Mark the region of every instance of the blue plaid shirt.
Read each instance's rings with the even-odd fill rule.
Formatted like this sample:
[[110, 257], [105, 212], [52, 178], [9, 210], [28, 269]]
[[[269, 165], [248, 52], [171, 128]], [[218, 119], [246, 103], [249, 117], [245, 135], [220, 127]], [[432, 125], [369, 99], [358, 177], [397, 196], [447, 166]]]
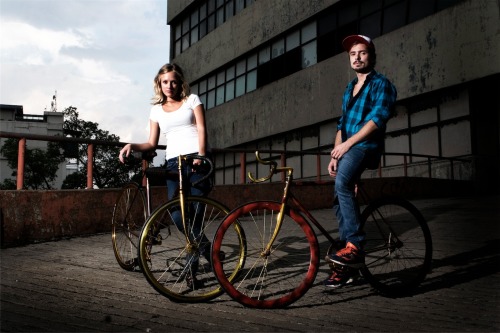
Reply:
[[358, 143], [357, 145], [369, 149], [382, 150], [385, 131], [387, 122], [392, 115], [394, 104], [397, 96], [397, 92], [393, 84], [384, 76], [373, 70], [367, 77], [362, 88], [354, 98], [352, 95], [353, 89], [358, 80], [357, 78], [350, 82], [347, 87], [343, 96], [342, 109], [342, 114], [338, 124], [337, 129], [342, 131], [342, 141], [344, 142], [356, 133], [370, 120], [374, 121], [379, 129], [369, 139]]

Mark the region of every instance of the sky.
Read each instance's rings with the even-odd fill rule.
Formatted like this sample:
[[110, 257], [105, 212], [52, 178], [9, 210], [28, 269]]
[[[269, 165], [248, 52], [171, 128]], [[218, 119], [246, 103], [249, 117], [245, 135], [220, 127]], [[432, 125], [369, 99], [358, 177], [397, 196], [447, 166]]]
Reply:
[[160, 67], [169, 61], [169, 28], [167, 24], [167, 0], [0, 0], [0, 104], [22, 105], [25, 114], [41, 114], [45, 111], [49, 111], [55, 94], [58, 112], [70, 106], [76, 107], [82, 120], [99, 123], [99, 128], [119, 136], [121, 142], [145, 142], [148, 138], [148, 120], [153, 92], [153, 79]]

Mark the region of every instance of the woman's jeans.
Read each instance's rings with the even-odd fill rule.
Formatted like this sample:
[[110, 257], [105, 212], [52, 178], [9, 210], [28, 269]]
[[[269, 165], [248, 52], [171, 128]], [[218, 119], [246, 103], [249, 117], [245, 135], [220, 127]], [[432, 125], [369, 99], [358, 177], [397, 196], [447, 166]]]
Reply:
[[335, 180], [335, 196], [333, 209], [334, 209], [339, 225], [339, 230], [340, 240], [346, 242], [350, 242], [360, 249], [364, 247], [365, 235], [361, 228], [361, 222], [359, 205], [355, 193], [355, 187], [365, 169], [377, 163], [380, 155], [369, 150], [355, 146], [345, 153], [338, 162], [337, 169], [337, 174]]
[[[193, 241], [199, 244], [199, 253], [209, 259], [210, 251], [210, 242], [203, 232], [203, 218], [204, 204], [198, 203], [190, 203], [185, 212], [190, 215], [186, 217], [186, 225], [188, 229], [188, 237]], [[206, 196], [212, 190], [212, 180], [209, 178], [194, 186], [191, 184], [205, 176], [209, 170], [205, 170], [202, 166], [197, 166], [193, 168], [192, 160], [188, 160], [189, 163], [183, 163], [182, 171], [183, 185], [183, 192], [185, 196]], [[172, 199], [178, 195], [179, 185], [179, 181], [167, 179], [167, 194], [168, 200]], [[192, 275], [195, 275], [198, 269], [199, 255], [188, 254], [186, 258], [188, 265], [191, 269]], [[184, 233], [184, 227], [181, 213], [180, 208], [172, 214], [172, 218], [178, 229]], [[178, 172], [178, 157], [167, 160], [166, 170]]]

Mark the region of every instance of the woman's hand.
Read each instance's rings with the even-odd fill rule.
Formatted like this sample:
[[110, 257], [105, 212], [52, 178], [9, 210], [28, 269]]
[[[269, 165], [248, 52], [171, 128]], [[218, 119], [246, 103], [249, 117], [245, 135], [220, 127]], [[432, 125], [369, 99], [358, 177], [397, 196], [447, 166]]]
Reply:
[[119, 159], [121, 163], [125, 163], [125, 158], [128, 158], [130, 154], [132, 149], [131, 148], [131, 144], [129, 143], [130, 144], [126, 144], [120, 151], [119, 155]]

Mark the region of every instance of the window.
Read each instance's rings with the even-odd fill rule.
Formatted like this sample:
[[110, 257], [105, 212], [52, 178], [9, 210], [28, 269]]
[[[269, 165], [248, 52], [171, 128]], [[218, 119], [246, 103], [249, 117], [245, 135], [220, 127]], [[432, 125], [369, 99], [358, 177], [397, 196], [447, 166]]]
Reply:
[[[199, 92], [200, 98], [207, 101], [207, 109], [222, 104], [303, 69], [343, 52], [341, 44], [344, 37], [353, 34], [363, 34], [374, 38], [464, 0], [342, 0], [310, 20], [261, 46], [256, 50], [194, 83]], [[225, 11], [224, 21], [236, 14], [255, 0], [212, 0], [205, 2], [196, 10], [191, 13], [190, 34], [185, 35], [186, 22], [182, 26], [182, 31], [176, 30], [174, 34], [179, 41], [175, 41], [175, 50], [184, 49], [186, 36], [191, 36], [191, 43], [194, 39], [197, 31], [201, 37], [204, 18], [224, 7]], [[192, 23], [198, 19], [201, 24]], [[196, 25], [199, 30], [195, 30]]]

